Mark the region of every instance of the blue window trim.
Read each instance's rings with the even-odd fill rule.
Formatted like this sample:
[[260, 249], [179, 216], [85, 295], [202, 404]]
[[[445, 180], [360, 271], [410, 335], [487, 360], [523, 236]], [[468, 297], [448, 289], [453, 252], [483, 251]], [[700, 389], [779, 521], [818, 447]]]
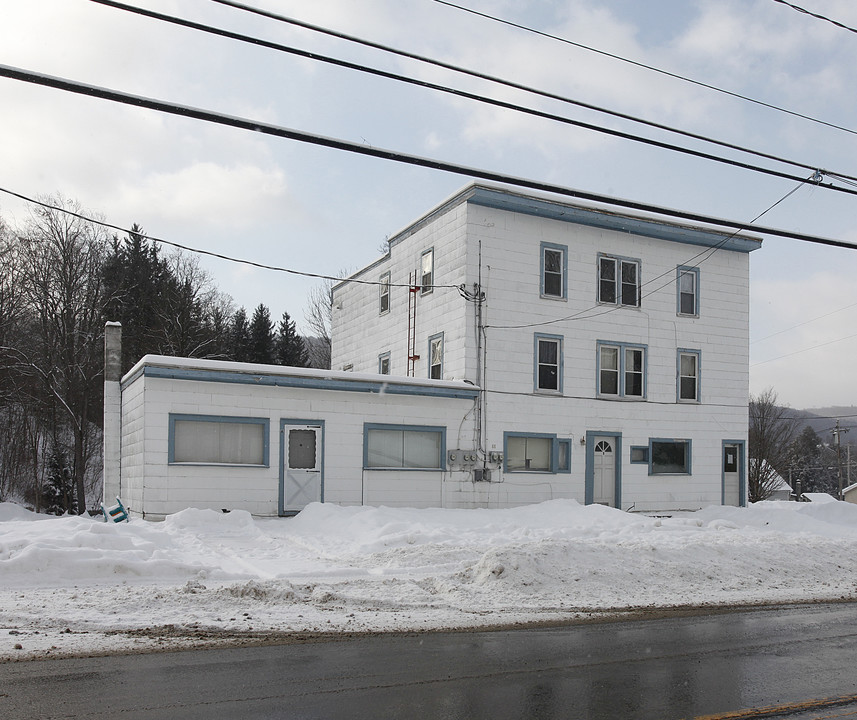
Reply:
[[[391, 367], [390, 368], [391, 355], [391, 351], [387, 351], [378, 355], [378, 373], [381, 374], [385, 374], [389, 375]], [[382, 373], [382, 362], [386, 359], [388, 363], [388, 373]]]
[[[638, 446], [632, 445], [630, 448], [630, 453], [629, 462], [632, 464], [642, 464], [649, 465], [650, 450], [648, 445], [644, 446]], [[644, 453], [644, 459], [634, 459], [634, 455], [635, 451]]]
[[[692, 476], [692, 440], [688, 438], [649, 438], [649, 475], [668, 476]], [[653, 470], [653, 443], [684, 443], [686, 446], [686, 460], [687, 468], [686, 472], [670, 473], [655, 473]]]
[[[568, 274], [567, 270], [568, 262], [568, 249], [566, 245], [544, 242], [540, 242], [540, 297], [555, 300], [567, 299], [567, 292], [568, 288], [567, 281]], [[545, 293], [545, 250], [549, 249], [562, 252], [562, 291], [560, 295], [549, 295]]]
[[[678, 348], [676, 355], [676, 399], [678, 403], [687, 404], [701, 404], [701, 384], [702, 380], [701, 355], [701, 351], [697, 349]], [[685, 399], [681, 398], [681, 359], [682, 355], [696, 355], [696, 399]]]
[[[700, 313], [700, 271], [698, 267], [688, 266], [678, 266], [676, 274], [676, 315], [684, 317], [699, 317]], [[683, 274], [689, 274], [694, 276], [694, 313], [683, 313], [681, 310], [681, 288], [680, 279]]]
[[[391, 301], [391, 272], [387, 271], [381, 275], [379, 279], [380, 283], [379, 288], [379, 315], [384, 315], [390, 313]], [[382, 303], [382, 298], [386, 295], [387, 301], [387, 308], [384, 310]]]
[[[534, 365], [533, 386], [534, 392], [541, 394], [546, 394], [561, 395], [563, 392], [563, 377], [564, 373], [563, 366], [564, 359], [563, 354], [563, 343], [564, 337], [561, 335], [556, 335], [540, 333], [534, 333], [534, 352], [533, 359]], [[558, 343], [558, 365], [557, 369], [558, 377], [557, 389], [543, 388], [539, 388], [539, 344], [540, 340], [555, 341]]]
[[[433, 287], [436, 283], [435, 271], [435, 267], [434, 246], [426, 249], [420, 254], [418, 282], [420, 286], [420, 294], [423, 295], [429, 294], [433, 291]], [[430, 254], [431, 256], [431, 284], [427, 287], [423, 285], [423, 258]]]
[[[192, 466], [221, 466], [258, 468], [270, 466], [270, 419], [244, 416], [220, 416], [170, 413], [168, 431], [168, 464], [173, 465]], [[264, 429], [263, 434], [263, 464], [202, 462], [175, 462], [175, 421], [184, 421], [214, 423], [249, 424], [263, 425]]]
[[[616, 255], [608, 253], [598, 253], [596, 265], [596, 302], [603, 304], [614, 305], [618, 307], [633, 308], [641, 308], [641, 303], [642, 271], [640, 259]], [[634, 263], [637, 269], [636, 286], [636, 296], [634, 305], [624, 304], [622, 300], [621, 263]], [[615, 286], [614, 290], [616, 299], [614, 301], [602, 300], [601, 295], [601, 275], [600, 271], [602, 259], [608, 259], [616, 261], [616, 269]]]
[[[446, 448], [446, 434], [447, 428], [443, 426], [428, 426], [397, 424], [373, 423], [363, 423], [363, 469], [374, 471], [423, 472], [436, 472], [445, 470]], [[368, 463], [369, 446], [368, 442], [370, 430], [395, 430], [421, 432], [436, 432], [440, 434], [439, 466], [428, 468], [404, 467], [399, 466], [393, 467], [370, 467]]]
[[280, 440], [279, 459], [278, 516], [297, 514], [285, 509], [285, 458], [286, 446], [285, 427], [290, 426], [315, 426], [320, 428], [321, 436], [321, 447], [319, 468], [320, 472], [320, 494], [321, 502], [324, 502], [325, 488], [325, 455], [324, 450], [325, 420], [286, 419], [281, 417], [279, 425]]
[[440, 332], [433, 335], [428, 338], [427, 355], [427, 377], [431, 379], [432, 358], [431, 353], [432, 343], [436, 340], [440, 340], [441, 352], [440, 374], [438, 379], [443, 379], [444, 375], [444, 366], [445, 346], [444, 333]]
[[[522, 473], [539, 474], [570, 474], [572, 461], [572, 443], [570, 438], [557, 438], [557, 434], [513, 431], [505, 431], [503, 435], [503, 468], [504, 472], [516, 474]], [[526, 438], [547, 439], [551, 440], [550, 470], [510, 469], [508, 465], [508, 442], [509, 438]], [[567, 445], [568, 469], [559, 469], [559, 451], [560, 445]]]
[[[648, 360], [648, 346], [644, 344], [627, 343], [598, 340], [597, 345], [596, 372], [596, 396], [601, 399], [619, 399], [635, 401], [642, 401], [647, 399]], [[601, 392], [601, 347], [614, 347], [619, 349], [619, 371], [618, 394], [606, 394]], [[637, 349], [643, 351], [643, 370], [642, 395], [636, 395], [626, 396], [625, 389], [625, 349]]]

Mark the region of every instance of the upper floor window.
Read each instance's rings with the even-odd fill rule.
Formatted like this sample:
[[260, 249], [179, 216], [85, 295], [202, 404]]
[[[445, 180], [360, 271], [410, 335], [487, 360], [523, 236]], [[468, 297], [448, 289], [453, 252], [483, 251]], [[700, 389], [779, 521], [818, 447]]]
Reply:
[[598, 289], [598, 302], [617, 304], [625, 306], [638, 307], [640, 303], [640, 286], [639, 261], [605, 256], [598, 256], [598, 272], [599, 276]]
[[535, 334], [535, 390], [540, 391], [562, 392], [562, 338], [559, 336]]
[[677, 391], [679, 401], [699, 402], [700, 397], [699, 392], [700, 370], [700, 352], [693, 350], [678, 350], [678, 384]]
[[546, 243], [541, 243], [541, 293], [542, 297], [567, 298], [567, 250], [565, 246]]
[[429, 338], [429, 378], [436, 379], [443, 379], [443, 365], [444, 343], [443, 332]]
[[391, 355], [389, 351], [379, 355], [378, 363], [378, 374], [390, 375], [390, 363]]
[[677, 267], [677, 314], [689, 316], [699, 316], [699, 268], [693, 267]]
[[598, 394], [604, 396], [644, 398], [646, 393], [646, 350], [644, 346], [622, 344], [598, 343]]
[[434, 263], [433, 248], [425, 251], [421, 254], [420, 269], [420, 278], [421, 294], [426, 294], [432, 292], [434, 281]]
[[379, 295], [379, 314], [386, 314], [390, 309], [390, 295], [391, 275], [389, 271], [380, 276]]

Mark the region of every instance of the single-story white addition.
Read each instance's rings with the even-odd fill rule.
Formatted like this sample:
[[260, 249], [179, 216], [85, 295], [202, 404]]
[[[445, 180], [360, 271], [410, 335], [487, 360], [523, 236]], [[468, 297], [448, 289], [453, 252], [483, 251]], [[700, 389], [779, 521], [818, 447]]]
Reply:
[[854, 483], [843, 489], [843, 499], [848, 502], [857, 503], [857, 483]]
[[147, 355], [122, 379], [119, 403], [105, 403], [121, 414], [114, 424], [105, 416], [105, 436], [119, 428], [116, 472], [110, 471], [108, 457], [105, 462], [105, 500], [119, 495], [132, 515], [155, 520], [191, 506], [219, 510], [244, 509], [258, 516], [292, 515], [311, 502], [421, 506], [481, 506], [479, 487], [465, 463], [448, 469], [447, 454], [474, 446], [474, 407], [479, 390], [470, 383]]

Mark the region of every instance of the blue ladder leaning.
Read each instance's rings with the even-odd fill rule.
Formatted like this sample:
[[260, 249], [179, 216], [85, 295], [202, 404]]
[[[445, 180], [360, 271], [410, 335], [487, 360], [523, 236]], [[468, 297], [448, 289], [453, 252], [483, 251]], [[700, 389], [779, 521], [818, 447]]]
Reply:
[[110, 507], [106, 507], [102, 502], [101, 507], [106, 523], [111, 521], [116, 523], [121, 522], [129, 522], [128, 512], [118, 496], [116, 498], [116, 504]]

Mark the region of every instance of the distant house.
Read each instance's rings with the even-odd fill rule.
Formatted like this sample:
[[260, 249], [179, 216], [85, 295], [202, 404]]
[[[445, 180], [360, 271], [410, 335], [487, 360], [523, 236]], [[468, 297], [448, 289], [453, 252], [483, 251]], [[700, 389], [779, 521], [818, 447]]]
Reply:
[[837, 499], [828, 493], [820, 492], [801, 493], [801, 501], [805, 502], [822, 503], [826, 503], [837, 502]]
[[787, 501], [792, 499], [793, 495], [793, 490], [787, 481], [777, 474], [773, 480], [773, 489], [770, 495], [767, 499], [771, 501]]
[[105, 497], [121, 494], [132, 513], [156, 518], [188, 506], [247, 510], [259, 515], [294, 514], [311, 501], [446, 507], [506, 507], [561, 497], [637, 511], [694, 509], [713, 504], [746, 505], [746, 451], [748, 427], [749, 253], [761, 245], [756, 238], [639, 215], [622, 214], [483, 184], [472, 183], [390, 238], [388, 254], [333, 287], [332, 370], [322, 371], [147, 356], [105, 398]]
[[846, 502], [857, 503], [857, 483], [854, 483], [843, 489], [843, 497]]

